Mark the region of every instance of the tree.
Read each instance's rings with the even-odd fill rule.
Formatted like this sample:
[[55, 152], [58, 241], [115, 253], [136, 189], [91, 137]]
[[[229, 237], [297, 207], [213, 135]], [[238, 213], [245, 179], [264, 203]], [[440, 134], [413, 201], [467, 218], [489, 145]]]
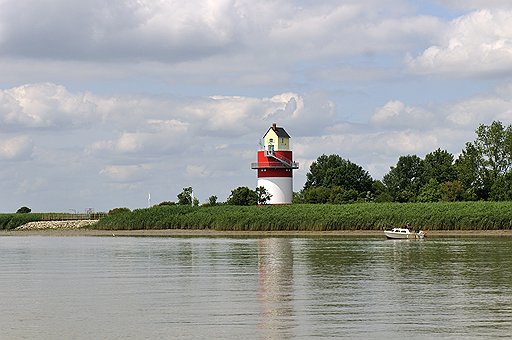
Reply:
[[340, 186], [347, 190], [353, 189], [359, 193], [371, 191], [372, 189], [373, 180], [367, 171], [360, 166], [342, 158], [338, 155], [321, 155], [310, 167], [310, 171], [306, 174], [307, 180], [304, 186], [304, 190], [311, 188], [316, 188], [320, 187], [331, 188], [336, 186]]
[[159, 203], [158, 206], [172, 206], [177, 204], [175, 202], [167, 201], [163, 201]]
[[301, 204], [305, 203], [304, 196], [304, 191], [302, 190], [298, 192], [293, 192], [293, 196], [292, 203], [297, 204]]
[[396, 166], [391, 168], [390, 172], [384, 176], [383, 181], [387, 188], [389, 193], [394, 201], [401, 202], [411, 202], [415, 201], [421, 187], [424, 183], [423, 170], [423, 162], [417, 155], [408, 155], [406, 156], [401, 156], [398, 161]]
[[468, 142], [455, 162], [455, 169], [456, 167], [458, 181], [462, 183], [464, 190], [470, 190], [475, 194], [477, 198], [486, 199], [492, 185], [489, 180], [489, 178], [483, 170], [479, 170], [481, 162], [481, 157], [473, 144]]
[[303, 190], [304, 194], [304, 201], [305, 203], [314, 204], [321, 204], [328, 203], [331, 194], [331, 190], [322, 186], [318, 187], [313, 187]]
[[231, 191], [230, 195], [227, 200], [227, 204], [234, 205], [248, 206], [249, 205], [256, 205], [258, 201], [258, 194], [254, 191], [246, 187], [239, 187]]
[[125, 207], [120, 207], [118, 208], [114, 208], [110, 210], [109, 209], [108, 215], [120, 214], [132, 212], [131, 211], [129, 208]]
[[488, 126], [482, 124], [476, 130], [477, 137], [474, 142], [467, 142], [465, 148], [455, 163], [457, 171], [458, 178], [464, 185], [465, 189], [472, 189], [479, 199], [488, 199], [491, 191], [494, 184], [500, 177], [505, 176], [512, 170], [512, 126], [504, 127], [500, 121], [495, 121]]
[[488, 126], [482, 124], [476, 129], [477, 138], [473, 143], [475, 147], [481, 155], [482, 167], [486, 168], [489, 172], [492, 180], [496, 180], [499, 176], [507, 174], [512, 169], [512, 126], [504, 127], [500, 121], [494, 121]]
[[373, 201], [378, 203], [387, 202], [391, 202], [393, 199], [388, 190], [386, 186], [380, 180], [376, 180], [373, 184], [372, 189], [373, 187], [374, 196], [375, 194]]
[[508, 201], [512, 200], [512, 172], [510, 172], [503, 176], [499, 176], [494, 183], [491, 188], [490, 199], [496, 201]]
[[211, 206], [213, 206], [217, 205], [217, 201], [218, 197], [214, 195], [210, 196], [208, 200], [208, 204]]
[[186, 187], [188, 188], [183, 188], [183, 191], [179, 194], [177, 196], [179, 205], [192, 205], [192, 191], [193, 191], [192, 187]]
[[437, 202], [441, 199], [440, 186], [436, 179], [432, 178], [420, 189], [420, 190], [419, 194], [417, 198], [417, 201], [422, 202]]
[[[441, 184], [439, 189], [441, 196], [441, 201], [451, 202], [464, 200], [465, 197], [464, 192], [464, 188], [462, 182], [457, 180], [445, 182]], [[472, 200], [471, 196], [468, 191], [468, 195], [466, 195], [467, 200]]]
[[31, 211], [32, 210], [28, 207], [24, 206], [20, 208], [16, 211], [16, 213], [21, 214], [26, 213], [30, 213]]
[[255, 191], [257, 195], [257, 203], [261, 205], [263, 205], [267, 204], [270, 200], [272, 196], [265, 187], [261, 186], [258, 186]]
[[424, 170], [424, 180], [428, 181], [431, 179], [435, 179], [438, 183], [442, 183], [450, 181], [455, 181], [457, 174], [454, 164], [454, 158], [452, 154], [445, 150], [438, 149], [430, 153], [425, 156], [423, 164]]

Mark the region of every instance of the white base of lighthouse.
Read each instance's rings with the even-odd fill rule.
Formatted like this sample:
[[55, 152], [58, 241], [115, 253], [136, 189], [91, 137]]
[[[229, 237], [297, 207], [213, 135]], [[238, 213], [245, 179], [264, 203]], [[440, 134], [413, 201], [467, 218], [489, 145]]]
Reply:
[[267, 203], [270, 204], [291, 204], [293, 197], [293, 177], [265, 177], [263, 178], [258, 178], [257, 187], [262, 186], [272, 195], [270, 199]]

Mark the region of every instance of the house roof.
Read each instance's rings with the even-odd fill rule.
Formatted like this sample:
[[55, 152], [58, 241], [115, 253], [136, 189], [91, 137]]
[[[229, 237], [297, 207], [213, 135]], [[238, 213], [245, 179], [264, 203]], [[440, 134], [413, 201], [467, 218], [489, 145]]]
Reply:
[[278, 137], [289, 138], [291, 138], [285, 130], [285, 129], [281, 127], [277, 127], [274, 123], [267, 131], [265, 134], [265, 137], [271, 129], [274, 130], [274, 131]]

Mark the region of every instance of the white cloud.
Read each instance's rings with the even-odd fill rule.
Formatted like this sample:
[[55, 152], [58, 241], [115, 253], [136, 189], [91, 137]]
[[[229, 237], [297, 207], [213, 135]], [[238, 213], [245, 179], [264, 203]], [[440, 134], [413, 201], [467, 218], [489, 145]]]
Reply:
[[187, 144], [189, 139], [186, 136], [187, 128], [188, 124], [175, 120], [150, 120], [146, 121], [139, 121], [139, 129], [145, 132], [125, 132], [121, 133], [117, 140], [106, 140], [98, 141], [92, 144], [89, 150], [94, 153], [100, 153], [107, 152], [111, 154], [133, 154], [142, 157], [149, 157], [175, 151]]
[[37, 58], [72, 59], [121, 58], [136, 59], [141, 58], [157, 60], [179, 60], [199, 52], [208, 54], [230, 45], [236, 32], [232, 22], [237, 19], [230, 1], [205, 2], [201, 1], [177, 2], [153, 1], [127, 1], [115, 0], [106, 2], [94, 0], [87, 2], [42, 0], [35, 3], [27, 0], [5, 1], [0, 17], [3, 27], [0, 39], [4, 55], [22, 55]]
[[15, 137], [6, 139], [0, 138], [0, 160], [25, 160], [30, 158], [32, 154], [34, 146], [31, 138], [27, 136], [19, 136]]
[[381, 127], [391, 127], [395, 129], [404, 128], [414, 128], [423, 129], [435, 123], [433, 119], [434, 118], [433, 114], [422, 108], [407, 106], [400, 101], [396, 100], [387, 102], [384, 106], [377, 109], [371, 118], [371, 122]]
[[108, 165], [100, 171], [100, 175], [103, 175], [108, 177], [115, 182], [128, 182], [139, 181], [145, 178], [147, 174], [148, 170], [150, 170], [150, 166], [146, 165]]
[[204, 59], [208, 57], [257, 53], [260, 60], [286, 62], [315, 56], [350, 55], [380, 51], [396, 51], [401, 46], [410, 45], [416, 38], [429, 36], [440, 21], [433, 17], [412, 15], [403, 1], [396, 0], [384, 8], [379, 1], [361, 1], [328, 2], [310, 4], [291, 0], [279, 1], [226, 0], [212, 1], [192, 0], [185, 2], [153, 1], [127, 1], [115, 0], [107, 2], [96, 0], [87, 2], [43, 0], [35, 2], [26, 0], [6, 0], [1, 14], [0, 47], [4, 56], [20, 56], [33, 59], [68, 60], [115, 60], [158, 61], [170, 63]]
[[93, 102], [95, 98], [90, 98], [90, 95], [86, 93], [77, 95], [69, 93], [63, 86], [47, 83], [35, 84], [25, 85], [5, 90], [0, 90], [0, 121], [4, 130], [24, 128], [24, 127], [33, 128], [75, 128], [88, 124], [95, 119], [96, 106]]
[[508, 0], [435, 0], [439, 3], [444, 6], [450, 6], [456, 8], [472, 10], [476, 9], [485, 8], [512, 8], [512, 3]]
[[449, 106], [446, 109], [448, 113], [447, 120], [456, 126], [463, 126], [467, 128], [475, 128], [480, 124], [488, 124], [494, 120], [499, 120], [507, 124], [512, 123], [512, 96], [506, 97], [491, 95], [486, 96], [476, 96]]
[[512, 27], [510, 23], [512, 19], [512, 10], [502, 10], [482, 9], [456, 19], [452, 21], [449, 28], [442, 35], [438, 45], [431, 46], [416, 58], [408, 56], [407, 63], [411, 71], [418, 73], [451, 73], [469, 75], [503, 72], [509, 72], [512, 68]]

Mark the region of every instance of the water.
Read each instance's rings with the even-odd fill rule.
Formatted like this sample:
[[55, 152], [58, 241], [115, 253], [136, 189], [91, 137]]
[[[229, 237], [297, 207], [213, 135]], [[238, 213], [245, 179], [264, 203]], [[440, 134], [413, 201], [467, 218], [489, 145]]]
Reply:
[[295, 238], [193, 238], [121, 237], [27, 237], [0, 237], [0, 339], [151, 339], [162, 338], [197, 339], [297, 339], [326, 338], [375, 339], [467, 339], [512, 337], [512, 238], [443, 238], [420, 240], [386, 240], [382, 238], [341, 237]]

